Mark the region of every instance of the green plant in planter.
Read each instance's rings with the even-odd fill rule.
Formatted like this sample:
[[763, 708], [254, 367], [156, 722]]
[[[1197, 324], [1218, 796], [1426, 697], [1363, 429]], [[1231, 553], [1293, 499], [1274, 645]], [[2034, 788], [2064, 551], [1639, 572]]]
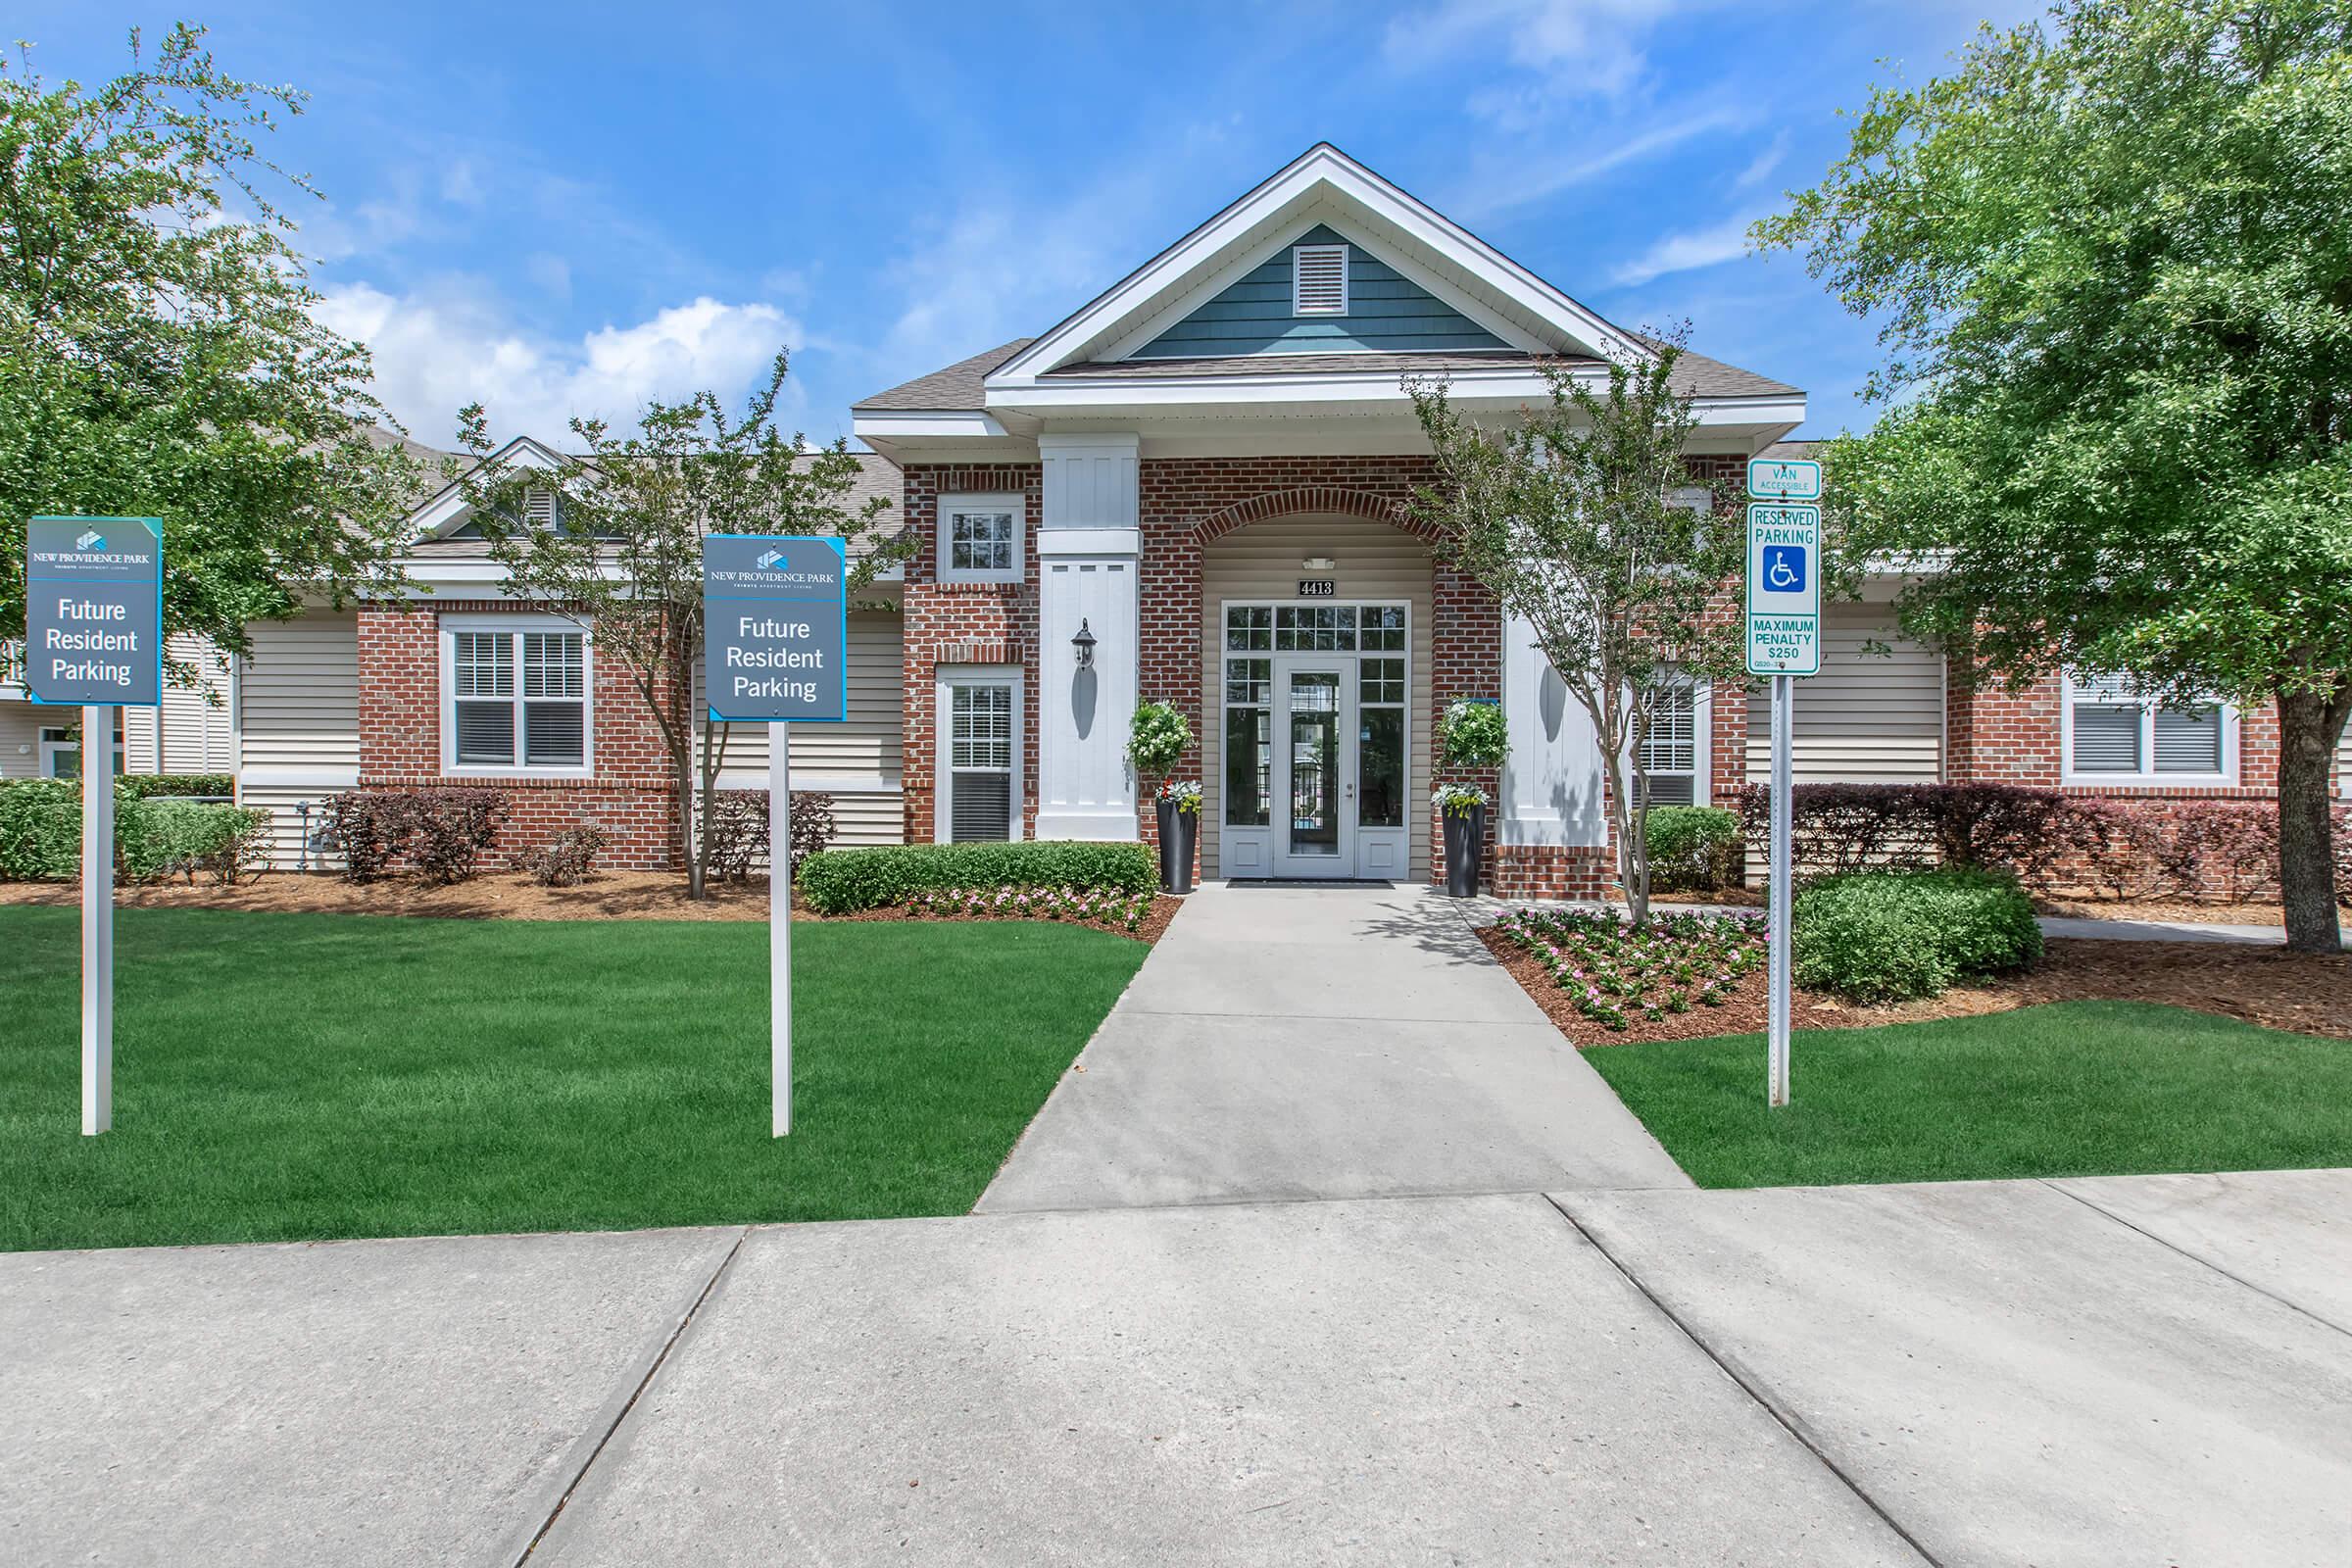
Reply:
[[1165, 779], [1194, 741], [1194, 734], [1186, 715], [1172, 704], [1161, 702], [1144, 702], [1135, 710], [1126, 756], [1141, 776]]
[[1441, 721], [1439, 733], [1441, 760], [1448, 769], [1483, 770], [1499, 766], [1507, 754], [1508, 745], [1504, 713], [1498, 702], [1464, 698], [1449, 703]]
[[1171, 780], [1162, 784], [1158, 792], [1158, 798], [1170, 802], [1179, 811], [1197, 816], [1200, 808], [1203, 787], [1197, 781], [1179, 781]]
[[1446, 815], [1466, 815], [1475, 808], [1488, 806], [1491, 799], [1483, 788], [1458, 783], [1439, 786], [1432, 794], [1432, 805]]

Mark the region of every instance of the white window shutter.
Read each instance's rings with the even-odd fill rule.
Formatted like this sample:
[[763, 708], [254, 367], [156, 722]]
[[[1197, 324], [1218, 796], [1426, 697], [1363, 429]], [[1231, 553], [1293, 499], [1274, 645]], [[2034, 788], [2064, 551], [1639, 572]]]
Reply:
[[1303, 245], [1294, 247], [1294, 314], [1298, 316], [1345, 316], [1348, 309], [1348, 246], [1342, 245]]

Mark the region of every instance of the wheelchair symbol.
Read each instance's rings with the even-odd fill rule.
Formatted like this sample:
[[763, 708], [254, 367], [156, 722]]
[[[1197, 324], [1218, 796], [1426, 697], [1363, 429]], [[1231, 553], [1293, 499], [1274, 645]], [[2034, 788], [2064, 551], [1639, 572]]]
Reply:
[[1763, 554], [1763, 568], [1766, 587], [1773, 592], [1796, 593], [1804, 591], [1806, 580], [1806, 550], [1796, 546], [1765, 546]]

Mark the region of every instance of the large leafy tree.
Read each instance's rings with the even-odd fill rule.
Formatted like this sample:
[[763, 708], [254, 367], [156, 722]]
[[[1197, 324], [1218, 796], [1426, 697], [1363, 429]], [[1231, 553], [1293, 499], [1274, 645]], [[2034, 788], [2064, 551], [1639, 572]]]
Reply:
[[494, 441], [483, 407], [474, 404], [460, 413], [462, 440], [475, 461], [459, 481], [496, 560], [509, 569], [508, 593], [547, 602], [584, 626], [601, 659], [618, 666], [654, 716], [673, 771], [680, 822], [697, 824], [682, 842], [690, 897], [702, 898], [729, 725], [701, 723], [693, 697], [704, 645], [702, 542], [710, 532], [841, 537], [859, 547], [848, 576], [852, 592], [911, 553], [912, 540], [886, 526], [889, 502], [879, 496], [852, 499], [859, 465], [843, 441], [812, 451], [774, 423], [774, 408], [789, 367], [779, 352], [767, 379], [736, 417], [708, 390], [679, 403], [649, 402], [638, 434], [618, 433], [597, 417], [569, 421], [576, 450], [552, 469], [523, 462]]
[[166, 525], [165, 626], [241, 650], [248, 621], [290, 614], [307, 593], [338, 601], [391, 584], [403, 514], [424, 474], [370, 394], [368, 351], [319, 325], [291, 220], [271, 197], [317, 198], [307, 179], [282, 172], [260, 149], [280, 116], [301, 112], [303, 95], [227, 76], [185, 25], [173, 29], [150, 59], [131, 34], [132, 70], [98, 86], [43, 83], [25, 58], [0, 65], [0, 638], [23, 635], [24, 520], [36, 513], [157, 515]]
[[1869, 433], [1833, 444], [1830, 490], [1857, 550], [1936, 553], [1899, 607], [1904, 625], [1969, 661], [1977, 677], [2025, 682], [2063, 668], [2128, 674], [2153, 699], [2226, 696], [2247, 705], [2278, 704], [2279, 841], [2289, 945], [2331, 952], [2339, 940], [2330, 876], [2329, 773], [2352, 702], [2352, 25], [2344, 0], [2068, 0], [2045, 23], [1980, 34], [1949, 74], [1916, 88], [1879, 87], [1854, 122], [1850, 151], [1784, 216], [1758, 225], [1760, 242], [1802, 249], [1852, 312], [1881, 319], [1887, 358], [1868, 391], [1890, 408]]
[[1536, 645], [1592, 723], [1603, 762], [1619, 877], [1636, 924], [1648, 914], [1646, 742], [1658, 706], [1687, 682], [1740, 679], [1743, 657], [1740, 624], [1722, 606], [1723, 587], [1744, 569], [1742, 535], [1716, 517], [1712, 495], [1698, 516], [1689, 504], [1696, 487], [1683, 454], [1694, 421], [1690, 399], [1674, 389], [1682, 339], [1677, 333], [1637, 363], [1612, 365], [1597, 390], [1560, 369], [1548, 369], [1549, 401], [1501, 420], [1482, 422], [1451, 404], [1443, 381], [1407, 380], [1415, 411], [1436, 455], [1441, 481], [1416, 492], [1415, 513], [1434, 527], [1444, 554], [1486, 586], [1508, 614], [1526, 619]]

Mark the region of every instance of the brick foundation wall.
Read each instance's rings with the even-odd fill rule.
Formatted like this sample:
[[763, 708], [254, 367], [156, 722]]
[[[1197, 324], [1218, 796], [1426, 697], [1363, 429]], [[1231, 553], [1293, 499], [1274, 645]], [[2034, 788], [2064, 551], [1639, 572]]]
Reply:
[[358, 615], [361, 786], [394, 788], [474, 785], [505, 791], [510, 810], [489, 858], [494, 866], [574, 826], [602, 827], [611, 839], [598, 863], [616, 869], [671, 869], [680, 864], [674, 790], [659, 727], [626, 670], [591, 648], [594, 776], [585, 780], [442, 773], [439, 628], [442, 614], [532, 614], [509, 601], [439, 601], [407, 609], [363, 608]]

